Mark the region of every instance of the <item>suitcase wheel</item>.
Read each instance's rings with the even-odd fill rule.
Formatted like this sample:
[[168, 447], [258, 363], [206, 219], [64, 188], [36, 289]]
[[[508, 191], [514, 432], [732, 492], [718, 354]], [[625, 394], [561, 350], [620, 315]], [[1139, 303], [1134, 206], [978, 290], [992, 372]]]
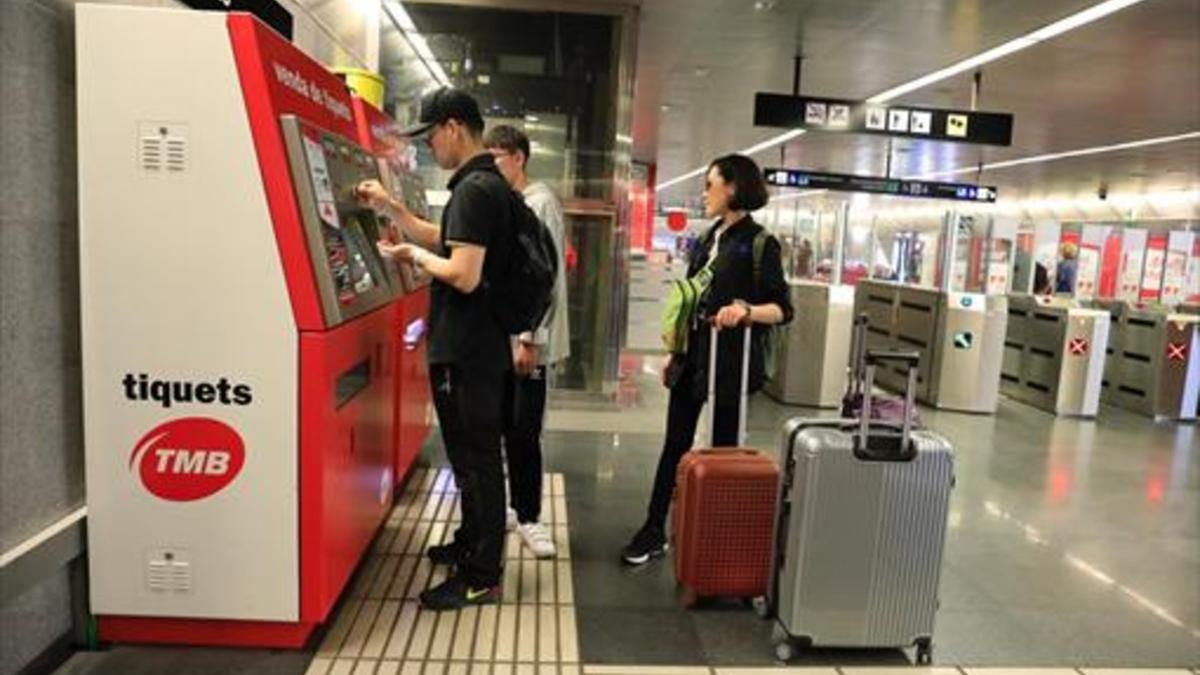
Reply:
[[776, 658], [781, 662], [785, 663], [791, 660], [795, 655], [795, 648], [789, 640], [785, 640], [776, 644], [775, 649]]
[[932, 662], [932, 646], [930, 638], [919, 638], [916, 642], [916, 665], [930, 665]]
[[757, 596], [752, 599], [751, 604], [754, 611], [757, 616], [763, 619], [771, 618], [771, 610], [769, 600], [764, 596]]

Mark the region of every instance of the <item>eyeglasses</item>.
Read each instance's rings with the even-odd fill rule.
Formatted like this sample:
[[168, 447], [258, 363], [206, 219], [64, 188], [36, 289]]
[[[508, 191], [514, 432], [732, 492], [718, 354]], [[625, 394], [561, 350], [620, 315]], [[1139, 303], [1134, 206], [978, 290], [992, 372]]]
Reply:
[[428, 132], [420, 137], [418, 142], [428, 148], [432, 148], [432, 142], [437, 133], [443, 128], [444, 124], [439, 123], [432, 126]]

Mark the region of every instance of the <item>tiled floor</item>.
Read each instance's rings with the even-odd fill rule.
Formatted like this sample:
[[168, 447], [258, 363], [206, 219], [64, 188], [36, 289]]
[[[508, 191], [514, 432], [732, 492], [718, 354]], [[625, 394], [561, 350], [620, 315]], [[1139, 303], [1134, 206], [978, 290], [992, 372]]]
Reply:
[[[811, 650], [790, 667], [777, 668], [770, 642], [770, 626], [738, 602], [712, 602], [691, 611], [681, 608], [669, 559], [632, 570], [617, 563], [618, 551], [642, 520], [662, 437], [665, 394], [656, 381], [658, 359], [629, 354], [622, 359], [622, 382], [614, 402], [554, 396], [545, 434], [547, 485], [545, 520], [554, 524], [561, 557], [553, 563], [528, 560], [514, 540], [509, 544], [504, 603], [497, 607], [439, 615], [419, 611], [414, 601], [419, 590], [440, 578], [420, 557], [424, 547], [453, 531], [456, 495], [446, 472], [433, 470], [414, 476], [315, 652], [117, 647], [102, 653], [80, 654], [60, 672], [76, 675], [172, 673], [472, 675], [915, 675], [1185, 675], [1200, 662], [1200, 433], [1193, 424], [1158, 423], [1106, 406], [1096, 421], [1061, 419], [1005, 399], [994, 417], [921, 410], [925, 424], [948, 437], [956, 448], [956, 474], [932, 669], [915, 668], [900, 650]], [[749, 445], [774, 453], [781, 424], [791, 416], [829, 413], [785, 407], [756, 395], [749, 413]], [[426, 446], [423, 461], [431, 467], [445, 464], [436, 432]]]
[[541, 521], [551, 526], [561, 555], [555, 560], [533, 560], [514, 532], [507, 539], [503, 600], [497, 605], [440, 613], [421, 610], [417, 598], [421, 591], [445, 579], [446, 567], [432, 567], [423, 553], [427, 547], [450, 540], [459, 517], [459, 497], [448, 469], [422, 469], [409, 480], [409, 488], [398, 503], [319, 648], [306, 675], [579, 675], [579, 655], [568, 532], [569, 522], [562, 474], [548, 474], [545, 486]]

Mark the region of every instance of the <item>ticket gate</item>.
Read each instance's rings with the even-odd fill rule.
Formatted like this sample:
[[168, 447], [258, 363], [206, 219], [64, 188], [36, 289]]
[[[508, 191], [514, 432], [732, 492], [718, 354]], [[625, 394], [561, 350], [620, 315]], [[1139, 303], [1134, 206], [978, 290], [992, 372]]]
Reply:
[[775, 347], [773, 372], [764, 389], [768, 395], [786, 404], [828, 408], [839, 406], [845, 391], [851, 337], [854, 296], [854, 287], [841, 285], [836, 286], [803, 280], [794, 280], [789, 283], [795, 318], [789, 325], [774, 328]]
[[1092, 417], [1097, 414], [1110, 330], [1110, 315], [1106, 310], [1079, 308], [1071, 300], [1024, 294], [1009, 295], [1008, 324], [1001, 378], [1001, 389], [1004, 394], [1058, 415]]
[[[859, 282], [856, 293], [855, 313], [868, 315], [868, 348], [909, 350], [919, 352], [917, 399], [936, 407], [967, 412], [994, 413], [997, 407], [1004, 338], [1007, 322], [1007, 297], [968, 293], [949, 292], [873, 280]], [[897, 366], [877, 370], [876, 380], [881, 386], [896, 391], [904, 391], [906, 372]]]
[[1162, 307], [1132, 307], [1120, 302], [1105, 304], [1113, 318], [1114, 338], [1103, 381], [1102, 401], [1158, 419], [1195, 420], [1200, 399], [1200, 359], [1196, 353], [1200, 345], [1200, 315], [1173, 313]]

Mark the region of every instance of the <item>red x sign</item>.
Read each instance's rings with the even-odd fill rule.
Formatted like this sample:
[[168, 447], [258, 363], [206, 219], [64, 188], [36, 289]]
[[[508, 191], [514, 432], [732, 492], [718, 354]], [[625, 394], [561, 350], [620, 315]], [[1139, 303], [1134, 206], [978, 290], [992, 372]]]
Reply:
[[1072, 338], [1068, 346], [1070, 355], [1079, 356], [1086, 355], [1090, 344], [1086, 338]]
[[1186, 360], [1187, 350], [1187, 344], [1183, 342], [1170, 342], [1167, 346], [1167, 356], [1169, 360], [1178, 361], [1182, 361]]

